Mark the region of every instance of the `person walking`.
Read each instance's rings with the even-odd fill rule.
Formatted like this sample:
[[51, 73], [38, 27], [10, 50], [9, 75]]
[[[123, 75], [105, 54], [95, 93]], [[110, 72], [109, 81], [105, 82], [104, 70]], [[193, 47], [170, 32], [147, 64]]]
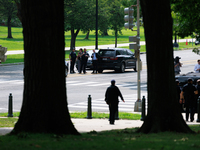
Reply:
[[115, 80], [111, 80], [111, 84], [107, 89], [105, 95], [105, 100], [106, 102], [109, 106], [109, 113], [110, 111], [109, 120], [111, 125], [114, 125], [115, 119], [115, 114], [118, 110], [118, 104], [119, 102], [118, 97], [119, 95], [121, 99], [124, 103], [125, 102], [123, 97], [118, 87], [116, 86], [115, 85]]
[[87, 62], [89, 55], [84, 47], [84, 50], [81, 56], [81, 69], [80, 73], [81, 73], [83, 69], [83, 72], [85, 75], [86, 71]]
[[197, 64], [195, 65], [194, 70], [197, 74], [198, 73], [200, 72], [200, 60], [197, 60]]
[[193, 80], [190, 78], [188, 78], [188, 83], [184, 85], [182, 89], [180, 98], [181, 98], [180, 102], [182, 103], [184, 99], [185, 100], [186, 112], [186, 121], [188, 121], [189, 115], [190, 113], [190, 120], [192, 123], [194, 119], [195, 107], [196, 107], [195, 104], [195, 94], [198, 94], [198, 92], [195, 86], [194, 84], [193, 86]]
[[79, 51], [77, 58], [78, 60], [78, 71], [80, 74], [81, 70], [81, 56], [83, 52], [82, 48], [80, 48]]
[[176, 58], [174, 60], [174, 67], [175, 75], [176, 75], [180, 74], [181, 70], [180, 71], [180, 67], [182, 67], [182, 65], [179, 60], [182, 59], [180, 57], [176, 56]]
[[77, 56], [76, 55], [75, 48], [72, 48], [74, 49], [70, 52], [69, 56], [70, 62], [70, 73], [75, 73], [74, 68], [74, 67], [76, 60]]
[[93, 70], [92, 74], [93, 73], [97, 73], [98, 66], [98, 62], [99, 54], [95, 52], [94, 48], [93, 51], [91, 58], [92, 58]]

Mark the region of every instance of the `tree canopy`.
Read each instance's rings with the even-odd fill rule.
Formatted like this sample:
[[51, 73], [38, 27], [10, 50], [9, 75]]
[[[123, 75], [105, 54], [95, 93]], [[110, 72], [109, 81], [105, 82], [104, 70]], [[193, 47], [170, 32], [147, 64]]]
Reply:
[[171, 0], [171, 4], [172, 10], [174, 13], [174, 22], [176, 25], [176, 30], [178, 34], [181, 38], [183, 38], [187, 36], [193, 36], [194, 33], [199, 34], [200, 34], [200, 25], [199, 27], [200, 17], [199, 13], [200, 11], [200, 1], [198, 0], [189, 0], [191, 1], [183, 0]]

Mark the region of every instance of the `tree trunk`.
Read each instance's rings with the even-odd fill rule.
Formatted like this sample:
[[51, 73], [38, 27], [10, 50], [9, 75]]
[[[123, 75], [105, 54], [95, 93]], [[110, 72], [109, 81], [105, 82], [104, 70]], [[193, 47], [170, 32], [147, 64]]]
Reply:
[[64, 39], [64, 7], [63, 1], [52, 1], [40, 0], [39, 4], [34, 1], [21, 0], [21, 10], [23, 30], [24, 42], [24, 83], [23, 102], [18, 122], [16, 123], [12, 133], [26, 132], [41, 133], [70, 134], [79, 134], [72, 124], [69, 113], [67, 105], [66, 89], [65, 72], [65, 57], [64, 46], [65, 48]]
[[89, 38], [89, 36], [90, 30], [89, 30], [86, 35], [85, 39], [88, 40]]
[[103, 31], [103, 36], [108, 36], [108, 34], [107, 29]]
[[70, 49], [71, 51], [74, 47], [75, 49], [75, 46], [76, 38], [80, 30], [81, 29], [77, 29], [75, 33], [75, 30], [73, 29], [71, 29], [71, 40]]
[[7, 22], [8, 30], [8, 37], [6, 38], [14, 38], [12, 37], [11, 26], [11, 16], [9, 14]]
[[148, 113], [141, 128], [137, 132], [149, 133], [156, 132], [173, 131], [180, 132], [191, 133], [192, 131], [187, 125], [183, 119], [181, 112], [179, 108], [176, 96], [176, 89], [174, 72], [173, 57], [172, 31], [172, 22], [170, 4], [170, 0], [161, 1], [159, 0], [141, 0], [141, 4], [144, 22], [145, 34], [146, 42], [147, 64], [148, 75], [147, 79], [148, 89]]
[[18, 0], [14, 0], [16, 4], [17, 8], [17, 16], [22, 23], [21, 10], [21, 5]]

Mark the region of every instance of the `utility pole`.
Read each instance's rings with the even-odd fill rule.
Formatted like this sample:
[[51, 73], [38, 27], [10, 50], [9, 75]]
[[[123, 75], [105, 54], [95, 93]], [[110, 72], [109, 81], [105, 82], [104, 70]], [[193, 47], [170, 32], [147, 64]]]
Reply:
[[[133, 31], [137, 31], [137, 36], [130, 36], [129, 38], [129, 42], [134, 42], [136, 43], [134, 44], [131, 43], [129, 46], [130, 49], [134, 49], [135, 51], [135, 58], [137, 58], [137, 67], [136, 65], [137, 73], [137, 101], [135, 103], [134, 111], [139, 112], [141, 111], [142, 104], [141, 101], [141, 90], [140, 86], [141, 86], [140, 76], [140, 72], [142, 68], [141, 66], [140, 57], [140, 23], [139, 16], [140, 18], [139, 9], [139, 0], [137, 0], [137, 5], [132, 5], [131, 7], [127, 8], [124, 9], [124, 13], [129, 15], [124, 16], [124, 20], [129, 22], [127, 23], [126, 24], [125, 22], [124, 27], [132, 30]], [[137, 6], [137, 30], [133, 30], [133, 18], [134, 20], [133, 13], [133, 7], [136, 6]]]
[[96, 0], [96, 40], [95, 49], [98, 50], [98, 0]]

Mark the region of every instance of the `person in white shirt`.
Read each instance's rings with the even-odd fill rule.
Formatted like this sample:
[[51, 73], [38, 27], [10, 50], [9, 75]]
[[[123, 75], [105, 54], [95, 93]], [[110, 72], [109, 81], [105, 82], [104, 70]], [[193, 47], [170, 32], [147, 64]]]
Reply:
[[200, 60], [197, 60], [198, 64], [195, 65], [194, 70], [197, 74], [198, 73], [200, 72]]

